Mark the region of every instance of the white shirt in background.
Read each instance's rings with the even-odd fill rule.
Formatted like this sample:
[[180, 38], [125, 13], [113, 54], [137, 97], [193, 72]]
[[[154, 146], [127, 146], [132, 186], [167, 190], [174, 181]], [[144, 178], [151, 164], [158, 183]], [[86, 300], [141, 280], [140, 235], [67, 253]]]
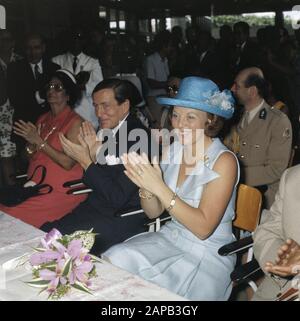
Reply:
[[[145, 72], [146, 78], [147, 78], [162, 82], [166, 82], [168, 80], [170, 73], [168, 63], [168, 59], [166, 58], [163, 59], [158, 52], [155, 52], [155, 53], [147, 57], [145, 63]], [[148, 96], [154, 96], [154, 97], [162, 95], [166, 95], [167, 93], [165, 89], [151, 89], [148, 85]]]

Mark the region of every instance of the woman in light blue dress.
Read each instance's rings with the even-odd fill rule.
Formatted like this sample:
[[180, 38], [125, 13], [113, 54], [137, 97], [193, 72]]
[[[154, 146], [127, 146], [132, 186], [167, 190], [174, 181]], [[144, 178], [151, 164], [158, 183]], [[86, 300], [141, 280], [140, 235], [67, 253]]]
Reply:
[[140, 156], [134, 153], [123, 156], [123, 160], [127, 176], [140, 187], [141, 205], [149, 218], [159, 217], [166, 209], [173, 219], [164, 225], [159, 232], [147, 232], [136, 236], [107, 250], [102, 256], [115, 265], [191, 300], [227, 300], [231, 292], [230, 274], [234, 268], [236, 259], [234, 256], [222, 257], [217, 252], [220, 247], [235, 240], [232, 234], [232, 223], [235, 213], [235, 202], [236, 188], [239, 178], [239, 169], [236, 157], [215, 137], [222, 126], [223, 118], [231, 118], [234, 108], [234, 101], [229, 91], [220, 92], [217, 86], [210, 80], [197, 77], [187, 77], [181, 81], [179, 91], [175, 98], [159, 98], [158, 103], [174, 106], [172, 120], [176, 140], [164, 151], [161, 163], [151, 165], [145, 155]]

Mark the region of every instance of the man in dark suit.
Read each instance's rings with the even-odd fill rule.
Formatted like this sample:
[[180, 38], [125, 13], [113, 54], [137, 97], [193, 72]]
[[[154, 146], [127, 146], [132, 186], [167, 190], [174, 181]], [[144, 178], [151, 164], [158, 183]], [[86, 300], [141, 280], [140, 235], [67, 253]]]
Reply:
[[202, 77], [208, 78], [219, 84], [220, 80], [220, 63], [217, 55], [212, 49], [212, 38], [210, 32], [203, 30], [199, 32], [198, 39], [198, 63], [195, 67], [195, 69], [197, 65], [197, 70], [196, 74]]
[[26, 42], [26, 59], [20, 60], [10, 64], [8, 67], [8, 92], [10, 100], [14, 107], [14, 118], [35, 123], [38, 117], [47, 111], [44, 107], [43, 91], [45, 86], [54, 72], [61, 67], [56, 64], [43, 58], [46, 49], [44, 41], [40, 35], [36, 34], [27, 35]]
[[[39, 116], [49, 110], [45, 106], [45, 102], [43, 94], [44, 89], [51, 76], [56, 70], [60, 68], [59, 66], [43, 58], [45, 51], [45, 44], [41, 36], [37, 34], [29, 34], [26, 39], [25, 46], [26, 58], [12, 63], [8, 65], [7, 78], [8, 95], [11, 103], [14, 109], [14, 120], [19, 120], [28, 121], [35, 123]], [[24, 139], [20, 139], [13, 137], [17, 144], [17, 152], [19, 155], [24, 146]]]
[[97, 136], [107, 136], [101, 141], [96, 141], [96, 135], [90, 123], [84, 123], [79, 138], [81, 145], [73, 144], [61, 135], [61, 142], [65, 153], [81, 164], [85, 171], [83, 179], [86, 186], [94, 190], [87, 199], [71, 212], [59, 220], [42, 226], [41, 230], [48, 231], [55, 227], [63, 233], [71, 233], [77, 230], [88, 230], [92, 228], [99, 234], [96, 240], [96, 246], [93, 250], [97, 254], [101, 253], [114, 244], [121, 242], [130, 237], [145, 230], [144, 224], [145, 220], [145, 215], [137, 215], [121, 218], [115, 215], [126, 208], [135, 208], [140, 206], [137, 186], [128, 179], [124, 172], [125, 168], [121, 162], [121, 155], [130, 151], [145, 152], [149, 155], [148, 151], [151, 145], [149, 132], [136, 117], [130, 114], [130, 107], [136, 104], [134, 96], [138, 95], [137, 89], [128, 81], [115, 79], [106, 79], [96, 86], [93, 93], [93, 102], [100, 124], [101, 129]]
[[240, 21], [235, 24], [233, 28], [236, 48], [235, 54], [233, 56], [233, 68], [236, 73], [246, 68], [255, 66], [258, 67], [260, 66], [259, 51], [257, 45], [250, 40], [250, 29], [249, 25], [245, 22]]
[[198, 66], [199, 62], [198, 49], [197, 38], [198, 40], [198, 29], [193, 26], [189, 26], [186, 30], [186, 36], [187, 42], [184, 48], [184, 75], [191, 75], [195, 73], [195, 66]]

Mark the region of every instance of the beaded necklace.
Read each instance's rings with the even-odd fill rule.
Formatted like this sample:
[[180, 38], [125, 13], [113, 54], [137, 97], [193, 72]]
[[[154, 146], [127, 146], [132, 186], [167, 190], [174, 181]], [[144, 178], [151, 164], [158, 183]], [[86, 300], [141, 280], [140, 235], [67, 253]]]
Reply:
[[[27, 145], [26, 150], [28, 154], [32, 154], [44, 148], [50, 135], [58, 128], [57, 125], [53, 125], [50, 130], [45, 136], [43, 139], [43, 143], [35, 150], [30, 149], [29, 145], [28, 147]], [[72, 114], [70, 110], [67, 117], [66, 115], [66, 119], [63, 122], [60, 127], [61, 129], [64, 125], [64, 124], [68, 122], [70, 118], [71, 113]], [[43, 123], [39, 124], [41, 125], [39, 133], [40, 137], [41, 135], [41, 129], [47, 126], [47, 123]], [[53, 123], [53, 120], [52, 121]]]
[[55, 131], [57, 127], [55, 126], [53, 126], [51, 130], [46, 134], [43, 140], [46, 141], [47, 141], [47, 140], [51, 134]]
[[[50, 130], [45, 136], [43, 140], [46, 141], [47, 141], [47, 140], [52, 133], [57, 129], [57, 125], [52, 125], [52, 126]], [[70, 112], [66, 115], [65, 119], [61, 125], [62, 128], [66, 122], [69, 121], [69, 116], [71, 113], [71, 111], [68, 111]], [[43, 123], [42, 125], [41, 123], [41, 128], [46, 127], [47, 125], [47, 123]], [[53, 119], [52, 122], [53, 124]]]

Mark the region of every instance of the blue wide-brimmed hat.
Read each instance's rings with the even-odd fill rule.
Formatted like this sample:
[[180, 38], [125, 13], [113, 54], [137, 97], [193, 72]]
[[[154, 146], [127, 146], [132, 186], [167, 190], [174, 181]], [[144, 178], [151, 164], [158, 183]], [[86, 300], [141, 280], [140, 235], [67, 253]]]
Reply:
[[234, 107], [235, 101], [230, 91], [228, 90], [220, 91], [217, 85], [213, 82], [211, 80], [199, 77], [186, 77], [180, 82], [180, 86], [177, 94], [174, 98], [160, 97], [157, 98], [157, 102], [162, 105], [167, 105], [183, 107], [192, 108], [211, 113], [228, 119], [232, 117], [234, 111]]

